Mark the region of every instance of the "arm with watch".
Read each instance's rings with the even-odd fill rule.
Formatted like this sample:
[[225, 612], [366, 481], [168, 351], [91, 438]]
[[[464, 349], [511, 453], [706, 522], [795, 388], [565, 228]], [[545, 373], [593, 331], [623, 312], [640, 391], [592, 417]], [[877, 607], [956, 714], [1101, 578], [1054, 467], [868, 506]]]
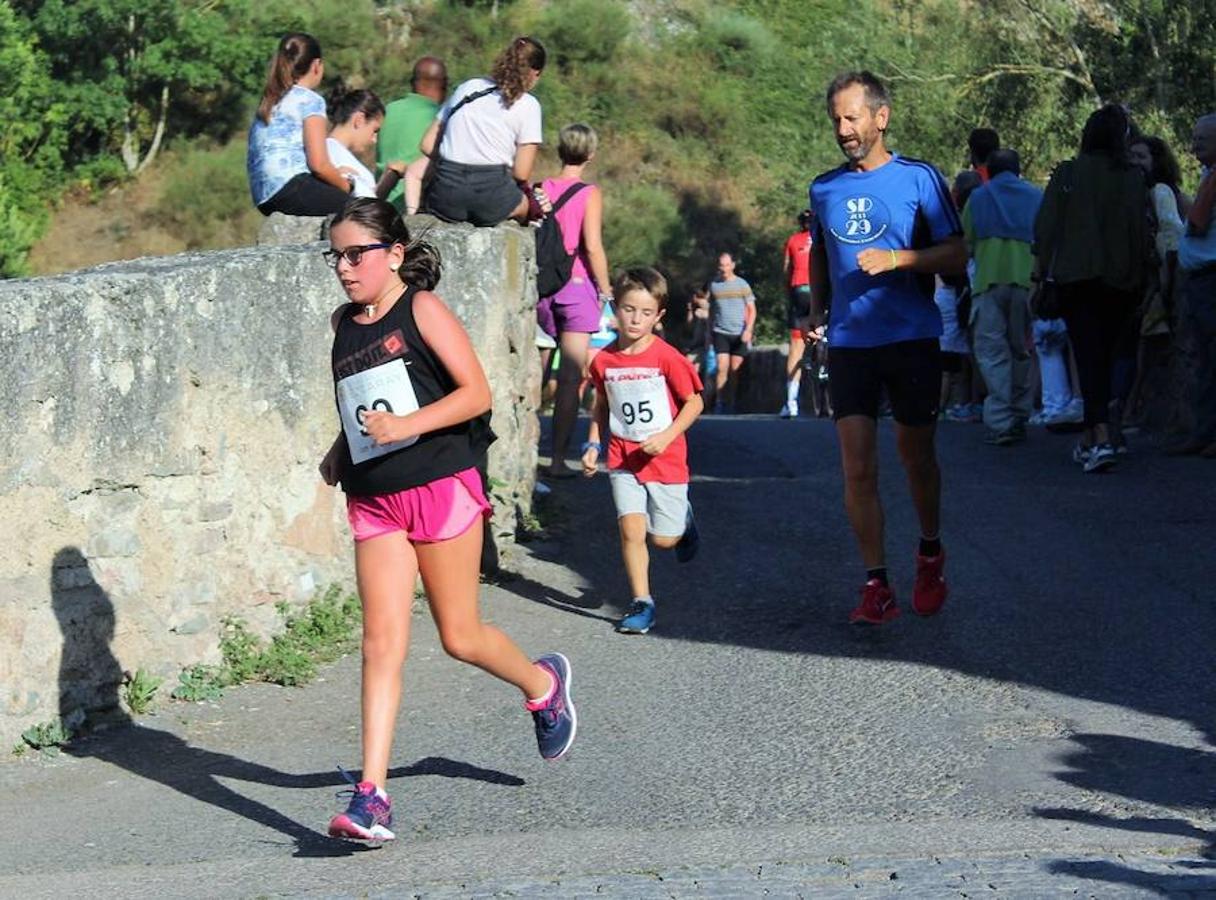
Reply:
[[592, 477], [598, 472], [598, 462], [604, 455], [604, 439], [610, 435], [609, 424], [609, 410], [606, 393], [602, 384], [597, 384], [587, 441], [581, 446], [583, 471], [584, 477]]

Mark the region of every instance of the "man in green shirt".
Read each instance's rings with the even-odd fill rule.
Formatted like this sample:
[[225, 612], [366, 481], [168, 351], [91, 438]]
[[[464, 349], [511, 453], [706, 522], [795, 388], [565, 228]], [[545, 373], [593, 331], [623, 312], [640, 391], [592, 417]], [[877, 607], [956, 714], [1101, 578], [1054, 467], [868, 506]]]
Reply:
[[448, 81], [445, 65], [441, 60], [428, 56], [418, 60], [413, 69], [411, 80], [411, 93], [388, 104], [377, 142], [377, 157], [378, 177], [383, 175], [389, 163], [399, 161], [409, 163], [403, 181], [395, 186], [386, 199], [408, 214], [416, 213], [420, 200], [421, 182], [428, 160], [421, 152], [419, 145], [423, 136], [434, 120], [446, 96]]
[[1030, 322], [1028, 300], [1033, 265], [1032, 248], [1034, 224], [1042, 198], [1041, 190], [1020, 178], [1020, 162], [1016, 151], [1001, 148], [990, 153], [987, 162], [990, 180], [971, 194], [962, 216], [965, 240], [974, 263], [972, 317], [974, 356], [989, 392], [984, 404], [983, 420], [988, 430], [986, 442], [1001, 446], [1024, 440], [1026, 423], [1031, 413], [1030, 360], [1027, 344]]

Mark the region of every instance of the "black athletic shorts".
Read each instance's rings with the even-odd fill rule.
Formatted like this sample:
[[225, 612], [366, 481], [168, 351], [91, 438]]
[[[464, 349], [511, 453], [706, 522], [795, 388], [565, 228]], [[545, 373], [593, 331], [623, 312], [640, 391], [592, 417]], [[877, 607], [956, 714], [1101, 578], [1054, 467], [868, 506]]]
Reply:
[[720, 355], [725, 354], [736, 356], [746, 356], [749, 349], [748, 345], [744, 342], [741, 335], [731, 335], [713, 332], [713, 346], [716, 354]]
[[870, 348], [850, 348], [831, 345], [829, 352], [829, 387], [835, 420], [854, 415], [864, 415], [877, 420], [884, 387], [890, 401], [893, 418], [900, 424], [908, 426], [926, 426], [936, 422], [941, 388], [941, 358], [938, 338], [899, 342]]
[[808, 285], [789, 288], [787, 310], [787, 327], [791, 330], [800, 329], [805, 321], [810, 315], [811, 309], [811, 290]]

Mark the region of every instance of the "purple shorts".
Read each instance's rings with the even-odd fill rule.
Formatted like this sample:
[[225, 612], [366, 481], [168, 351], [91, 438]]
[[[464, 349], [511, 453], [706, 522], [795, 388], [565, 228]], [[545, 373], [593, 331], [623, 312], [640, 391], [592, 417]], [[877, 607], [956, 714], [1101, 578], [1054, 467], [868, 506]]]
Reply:
[[491, 515], [491, 507], [484, 494], [480, 475], [474, 467], [457, 473], [420, 486], [381, 496], [347, 496], [347, 513], [354, 540], [360, 542], [392, 532], [403, 531], [411, 542], [439, 542], [463, 535], [476, 520]]
[[566, 332], [596, 333], [600, 328], [601, 305], [595, 285], [589, 278], [576, 275], [554, 295], [539, 300], [537, 307], [537, 319], [541, 329], [552, 338]]

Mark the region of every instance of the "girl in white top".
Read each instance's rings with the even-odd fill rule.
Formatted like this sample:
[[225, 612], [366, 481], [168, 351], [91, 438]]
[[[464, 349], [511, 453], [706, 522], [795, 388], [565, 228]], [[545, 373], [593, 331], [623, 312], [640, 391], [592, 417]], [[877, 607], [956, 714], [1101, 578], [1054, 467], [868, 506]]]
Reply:
[[424, 210], [448, 221], [493, 225], [512, 217], [523, 223], [542, 214], [528, 187], [542, 136], [542, 116], [539, 102], [529, 93], [541, 76], [547, 57], [543, 46], [533, 37], [518, 37], [496, 58], [490, 78], [473, 78], [456, 87], [421, 141], [421, 150], [433, 160], [436, 170], [423, 202]]
[[328, 103], [328, 113], [332, 126], [326, 145], [330, 160], [351, 183], [352, 196], [371, 198], [385, 198], [404, 174], [407, 165], [400, 161], [389, 162], [378, 184], [371, 170], [359, 158], [369, 156], [375, 145], [385, 116], [385, 107], [376, 94], [369, 90], [359, 89], [349, 90], [339, 85], [331, 94]]

